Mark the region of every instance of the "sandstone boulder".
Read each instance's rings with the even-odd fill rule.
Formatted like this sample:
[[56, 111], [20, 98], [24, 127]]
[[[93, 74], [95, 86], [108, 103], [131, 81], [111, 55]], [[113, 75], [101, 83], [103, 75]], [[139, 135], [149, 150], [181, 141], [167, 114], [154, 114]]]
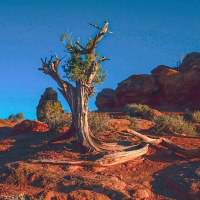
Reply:
[[179, 67], [173, 68], [163, 65], [157, 67], [151, 71], [151, 75], [144, 74], [138, 75], [133, 75], [123, 81], [119, 84], [117, 88], [114, 92], [114, 104], [112, 98], [112, 105], [105, 103], [106, 99], [102, 94], [101, 99], [97, 98], [98, 104], [96, 104], [99, 110], [103, 110], [106, 108], [116, 109], [120, 107], [122, 111], [125, 105], [134, 103], [139, 104], [145, 104], [153, 108], [158, 109], [167, 109], [172, 110], [176, 108], [183, 110], [187, 108], [194, 110], [200, 109], [200, 94], [199, 90], [200, 80], [200, 53], [193, 52], [186, 55], [182, 63]]
[[150, 120], [155, 119], [162, 114], [162, 113], [157, 110], [153, 109], [151, 109], [149, 110], [141, 116], [143, 117], [143, 118], [147, 120]]
[[[115, 91], [115, 98], [114, 96], [115, 106], [117, 107], [124, 106], [124, 105], [132, 103], [149, 104], [149, 103], [152, 99], [151, 98], [155, 92], [159, 89], [156, 83], [156, 79], [154, 76], [142, 74], [143, 75], [133, 75], [128, 78], [120, 83]], [[133, 100], [134, 98], [134, 102]]]
[[20, 123], [14, 126], [12, 131], [11, 133], [12, 135], [16, 135], [24, 133], [33, 132], [45, 132], [49, 130], [48, 125], [45, 123], [39, 121], [31, 120], [25, 120]]
[[179, 70], [183, 72], [186, 71], [190, 70], [193, 67], [198, 67], [196, 68], [200, 67], [200, 53], [196, 52], [192, 52], [192, 53], [187, 54], [184, 58], [182, 63], [179, 68]]
[[109, 108], [113, 108], [114, 106], [114, 90], [109, 88], [106, 88], [104, 89], [100, 92], [98, 93], [95, 104], [96, 104], [96, 106], [100, 109], [105, 109], [105, 110]]
[[163, 69], [169, 69], [170, 67], [163, 65], [159, 65], [158, 67], [154, 68], [151, 72], [152, 75], [155, 76], [160, 76], [160, 72], [161, 73]]

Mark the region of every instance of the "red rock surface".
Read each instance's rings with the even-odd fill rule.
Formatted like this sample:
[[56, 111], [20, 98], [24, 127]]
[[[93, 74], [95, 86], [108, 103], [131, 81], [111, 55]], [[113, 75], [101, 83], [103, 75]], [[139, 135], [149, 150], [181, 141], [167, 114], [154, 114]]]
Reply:
[[156, 118], [160, 115], [162, 114], [162, 113], [154, 109], [150, 109], [150, 110], [143, 114], [142, 117], [147, 120], [151, 120]]
[[106, 88], [101, 91], [103, 92], [99, 92], [97, 96], [96, 106], [97, 104], [98, 106], [98, 108], [103, 109], [111, 108], [115, 105], [114, 102], [114, 91], [115, 90]]
[[[27, 133], [26, 135], [19, 136], [15, 136], [2, 132], [0, 142], [0, 156], [1, 160], [0, 173], [0, 199], [31, 199], [35, 200], [42, 199], [50, 200], [57, 199], [57, 200], [72, 199], [76, 200], [109, 199], [139, 200], [144, 199], [160, 200], [189, 199], [200, 199], [200, 159], [186, 159], [178, 154], [174, 154], [173, 151], [163, 148], [159, 145], [155, 146], [149, 145], [149, 151], [142, 158], [113, 166], [103, 167], [97, 167], [70, 165], [39, 164], [30, 162], [31, 159], [41, 159], [77, 161], [90, 158], [89, 156], [78, 153], [75, 138], [68, 139], [67, 141], [61, 141], [52, 145], [48, 145], [48, 141], [52, 140], [57, 133], [46, 132], [40, 135]], [[193, 137], [173, 135], [159, 135], [151, 129], [152, 125], [151, 121], [139, 119], [137, 119], [138, 131], [152, 138], [164, 137], [179, 145], [189, 149], [197, 149], [200, 145], [199, 137]], [[99, 139], [108, 143], [113, 141], [118, 142], [128, 141], [132, 143], [137, 143], [139, 139], [129, 134], [127, 135], [125, 131], [119, 131], [119, 128], [126, 128], [128, 120], [116, 119], [112, 119], [111, 124], [116, 126], [110, 131], [102, 132], [97, 135]], [[90, 157], [96, 156], [96, 152], [92, 152]], [[199, 124], [194, 125], [199, 127]]]
[[49, 130], [48, 125], [45, 123], [39, 121], [31, 120], [25, 120], [20, 123], [14, 126], [12, 131], [11, 134], [13, 135], [17, 135], [22, 133], [35, 132], [45, 132]]
[[[113, 99], [114, 97], [114, 101], [109, 108], [117, 109], [118, 108], [122, 108], [126, 105], [131, 103], [144, 104], [148, 105], [153, 108], [157, 109], [164, 108], [163, 110], [177, 108], [175, 109], [183, 110], [187, 108], [191, 109], [196, 110], [200, 109], [200, 95], [199, 91], [200, 79], [200, 53], [195, 52], [187, 54], [183, 60], [182, 64], [179, 67], [173, 68], [163, 65], [157, 67], [151, 71], [151, 75], [144, 74], [138, 75], [133, 75], [121, 82], [118, 86], [114, 93], [110, 93], [109, 99]], [[106, 101], [106, 93], [104, 90], [97, 96], [96, 105], [99, 110], [109, 110]]]

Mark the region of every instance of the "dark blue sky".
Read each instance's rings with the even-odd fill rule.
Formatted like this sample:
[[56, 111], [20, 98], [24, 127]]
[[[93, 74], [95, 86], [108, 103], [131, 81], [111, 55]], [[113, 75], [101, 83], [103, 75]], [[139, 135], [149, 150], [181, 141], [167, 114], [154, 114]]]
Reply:
[[[200, 4], [199, 0], [108, 0], [59, 0], [55, 1], [49, 0], [0, 0], [0, 53], [1, 57], [0, 90], [0, 118], [7, 118], [9, 114], [14, 113], [23, 112], [26, 118], [32, 119], [36, 119], [36, 107], [46, 87], [51, 87], [57, 90], [57, 84], [48, 76], [37, 70], [41, 65], [41, 57], [49, 56], [51, 52], [56, 53], [61, 57], [65, 56], [64, 46], [60, 41], [60, 35], [63, 33], [71, 33], [76, 40], [79, 36], [82, 44], [85, 44], [89, 37], [93, 37], [97, 33], [96, 29], [88, 24], [88, 22], [103, 26], [105, 19], [109, 21], [110, 31], [114, 31], [114, 34], [106, 36], [100, 43], [96, 51], [110, 59], [110, 61], [104, 62], [103, 67], [108, 71], [108, 76], [105, 82], [97, 87], [96, 92], [100, 91], [104, 88], [116, 88], [118, 83], [133, 74], [149, 74], [152, 69], [161, 64], [164, 64], [174, 68], [179, 54], [184, 55], [192, 51], [200, 52]], [[65, 110], [69, 110], [68, 105], [59, 93], [59, 98]], [[94, 104], [95, 98], [89, 100], [89, 110], [97, 109]], [[62, 68], [60, 67], [59, 71], [62, 77]]]

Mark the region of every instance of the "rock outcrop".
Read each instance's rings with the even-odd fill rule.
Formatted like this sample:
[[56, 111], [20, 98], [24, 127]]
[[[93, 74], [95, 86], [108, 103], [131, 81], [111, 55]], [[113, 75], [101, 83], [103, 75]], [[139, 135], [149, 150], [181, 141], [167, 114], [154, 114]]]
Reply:
[[37, 116], [38, 120], [43, 121], [43, 115], [41, 115], [41, 112], [45, 112], [45, 108], [47, 103], [49, 103], [53, 105], [54, 103], [58, 108], [59, 106], [58, 110], [59, 108], [62, 113], [63, 109], [61, 105], [60, 101], [58, 101], [57, 96], [57, 92], [50, 87], [48, 89], [47, 87], [45, 91], [41, 97], [39, 103], [37, 107]]
[[98, 106], [98, 108], [102, 110], [105, 109], [113, 108], [114, 104], [115, 106], [114, 101], [114, 92], [115, 92], [114, 90], [109, 88], [106, 88], [104, 89], [100, 92], [99, 92], [97, 96], [96, 103]]
[[18, 135], [23, 133], [38, 132], [44, 132], [49, 131], [49, 129], [48, 125], [43, 122], [32, 120], [25, 120], [20, 123], [14, 126], [12, 131], [11, 134], [14, 135]]
[[123, 108], [126, 104], [135, 103], [145, 104], [153, 108], [174, 109], [172, 108], [187, 109], [185, 108], [194, 109], [200, 109], [200, 94], [199, 90], [200, 86], [200, 53], [194, 52], [186, 55], [182, 63], [179, 67], [173, 68], [163, 65], [161, 65], [152, 70], [150, 75], [145, 74], [137, 75], [133, 75], [128, 78], [120, 83], [115, 91], [110, 94], [109, 98], [112, 103], [110, 107], [108, 103], [108, 89], [104, 90], [97, 95], [96, 105], [99, 110], [104, 110], [107, 108]]

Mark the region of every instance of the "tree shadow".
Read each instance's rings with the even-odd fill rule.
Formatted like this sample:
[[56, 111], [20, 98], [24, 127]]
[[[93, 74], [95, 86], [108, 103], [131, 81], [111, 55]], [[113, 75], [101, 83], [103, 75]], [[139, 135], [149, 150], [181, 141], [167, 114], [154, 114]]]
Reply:
[[194, 161], [192, 162], [188, 162], [181, 164], [175, 164], [158, 171], [153, 174], [154, 179], [155, 180], [151, 182], [152, 186], [152, 190], [155, 194], [160, 195], [161, 195], [165, 198], [177, 199], [188, 200], [188, 199], [195, 200], [200, 199], [200, 161]]

